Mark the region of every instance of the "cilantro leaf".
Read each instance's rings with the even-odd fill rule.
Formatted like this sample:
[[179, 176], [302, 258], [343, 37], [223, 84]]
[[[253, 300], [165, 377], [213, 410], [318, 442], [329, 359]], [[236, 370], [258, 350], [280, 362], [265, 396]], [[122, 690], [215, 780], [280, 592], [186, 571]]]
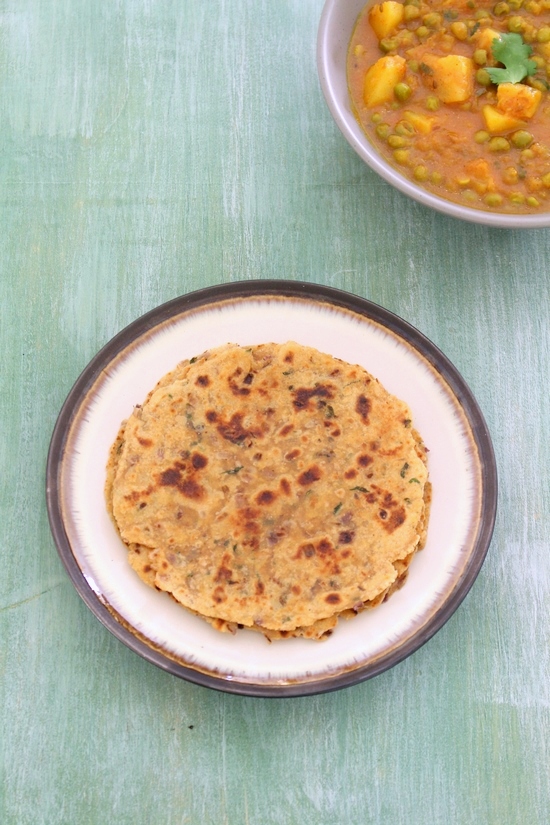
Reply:
[[524, 42], [520, 34], [516, 33], [503, 33], [500, 37], [493, 40], [491, 48], [494, 58], [505, 66], [505, 68], [490, 68], [486, 69], [492, 81], [497, 84], [504, 83], [516, 83], [521, 81], [524, 77], [533, 75], [537, 67], [535, 62], [528, 59], [532, 52], [532, 48]]

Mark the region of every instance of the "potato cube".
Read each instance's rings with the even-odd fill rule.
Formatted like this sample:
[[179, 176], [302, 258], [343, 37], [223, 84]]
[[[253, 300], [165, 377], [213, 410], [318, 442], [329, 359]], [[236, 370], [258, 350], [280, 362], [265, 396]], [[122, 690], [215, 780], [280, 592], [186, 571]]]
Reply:
[[378, 38], [380, 40], [386, 37], [402, 22], [404, 15], [404, 8], [403, 4], [392, 0], [385, 0], [387, 1], [374, 6], [369, 13], [369, 21], [371, 26]]
[[537, 89], [518, 83], [503, 83], [498, 86], [497, 93], [497, 107], [501, 112], [514, 117], [526, 119], [533, 117], [537, 109], [542, 98], [542, 93]]
[[465, 171], [474, 178], [478, 180], [487, 181], [491, 180], [491, 173], [489, 163], [484, 159], [479, 158], [465, 163]]
[[523, 121], [511, 115], [500, 112], [496, 107], [489, 105], [485, 105], [482, 110], [487, 130], [492, 133], [499, 133], [511, 131], [526, 126]]
[[474, 78], [474, 65], [471, 59], [461, 55], [452, 54], [442, 57], [426, 54], [422, 61], [430, 70], [424, 73], [424, 84], [436, 94], [443, 103], [456, 103], [466, 101], [473, 94]]
[[495, 39], [500, 39], [501, 33], [491, 28], [488, 27], [479, 29], [473, 36], [472, 39], [475, 43], [477, 48], [486, 50], [488, 54], [492, 56], [492, 44]]
[[428, 134], [432, 129], [435, 118], [416, 112], [410, 111], [405, 111], [403, 114], [403, 119], [410, 123], [414, 127], [416, 132], [420, 134]]
[[364, 102], [366, 106], [371, 107], [393, 100], [394, 96], [394, 88], [397, 83], [402, 80], [406, 72], [406, 62], [403, 57], [396, 55], [388, 55], [379, 59], [370, 67], [366, 73], [364, 83]]

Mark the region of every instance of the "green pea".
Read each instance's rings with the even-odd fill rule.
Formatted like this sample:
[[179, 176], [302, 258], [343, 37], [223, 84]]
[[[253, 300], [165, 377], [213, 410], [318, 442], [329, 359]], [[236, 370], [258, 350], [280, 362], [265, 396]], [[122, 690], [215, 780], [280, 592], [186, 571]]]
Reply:
[[404, 21], [408, 22], [413, 20], [419, 18], [421, 13], [417, 7], [413, 5], [405, 5], [404, 12]]
[[397, 40], [389, 38], [383, 38], [379, 44], [380, 49], [384, 52], [388, 53], [388, 52], [396, 50], [398, 45]]
[[387, 139], [391, 132], [391, 127], [385, 123], [381, 123], [376, 126], [376, 133], [378, 137], [384, 140]]
[[479, 144], [483, 144], [490, 140], [490, 134], [484, 130], [480, 130], [475, 133], [474, 138], [475, 142]]
[[523, 18], [519, 16], [514, 16], [508, 19], [508, 28], [509, 32], [520, 33], [524, 30], [525, 22]]
[[533, 196], [529, 196], [526, 200], [527, 205], [531, 206], [532, 207], [536, 207], [540, 206], [540, 204], [538, 200]]
[[495, 207], [502, 205], [503, 200], [502, 196], [498, 193], [490, 193], [485, 196], [485, 202], [488, 206]]
[[406, 29], [399, 32], [397, 36], [398, 48], [408, 48], [412, 46], [415, 42], [415, 38], [414, 33]]
[[477, 82], [481, 85], [486, 87], [490, 85], [492, 81], [486, 69], [480, 69], [476, 71], [475, 78]]
[[438, 110], [440, 106], [440, 99], [435, 96], [431, 95], [426, 98], [425, 102], [425, 106], [428, 111], [434, 112]]
[[502, 137], [492, 137], [488, 143], [488, 147], [490, 151], [497, 152], [504, 152], [510, 150], [510, 143], [506, 138]]
[[486, 65], [487, 61], [487, 51], [484, 49], [476, 49], [473, 54], [473, 59], [476, 64], [480, 66]]
[[536, 38], [539, 43], [545, 43], [550, 41], [550, 27], [544, 26], [538, 30]]
[[403, 82], [398, 82], [394, 88], [394, 92], [395, 96], [399, 101], [403, 102], [407, 101], [410, 97], [412, 93], [412, 89], [407, 83]]
[[407, 65], [410, 72], [417, 73], [419, 70], [419, 65], [420, 67], [419, 61], [415, 60], [410, 60]]
[[506, 2], [498, 2], [493, 9], [494, 16], [503, 16], [507, 15], [510, 11], [510, 5]]
[[396, 149], [393, 154], [395, 161], [401, 165], [407, 165], [409, 156], [409, 149]]
[[465, 22], [461, 21], [453, 22], [450, 27], [452, 33], [458, 40], [463, 41], [467, 40], [469, 35], [468, 28]]
[[413, 174], [415, 179], [420, 182], [424, 182], [428, 180], [429, 176], [429, 171], [425, 165], [419, 165], [414, 168]]
[[523, 0], [508, 0], [509, 5], [512, 10], [519, 10], [523, 4]]
[[428, 37], [430, 33], [428, 28], [427, 27], [423, 25], [424, 26], [419, 26], [416, 31], [416, 33], [419, 39], [423, 39]]
[[533, 136], [529, 132], [525, 130], [518, 130], [511, 135], [510, 140], [513, 145], [518, 148], [523, 149], [527, 148], [531, 144], [533, 140]]
[[403, 148], [407, 146], [408, 142], [406, 138], [402, 136], [393, 134], [388, 137], [388, 143], [392, 148], [397, 149]]
[[414, 126], [407, 121], [403, 121], [398, 122], [395, 127], [395, 133], [402, 136], [409, 137], [413, 136], [415, 132]]
[[442, 16], [438, 13], [433, 12], [426, 14], [423, 18], [423, 24], [429, 28], [435, 29], [440, 27], [442, 22]]
[[547, 84], [540, 80], [532, 77], [529, 77], [527, 80], [528, 85], [542, 92], [547, 92], [548, 88]]

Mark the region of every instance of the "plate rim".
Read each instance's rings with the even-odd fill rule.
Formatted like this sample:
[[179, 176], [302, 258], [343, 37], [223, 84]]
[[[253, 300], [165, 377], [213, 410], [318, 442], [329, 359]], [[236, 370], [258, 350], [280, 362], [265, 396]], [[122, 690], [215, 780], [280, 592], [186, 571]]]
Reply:
[[[480, 406], [462, 376], [446, 355], [428, 338], [414, 326], [386, 308], [356, 294], [314, 282], [274, 279], [253, 279], [222, 283], [185, 293], [161, 304], [136, 318], [111, 338], [86, 365], [74, 383], [62, 406], [53, 429], [46, 462], [46, 503], [50, 528], [58, 554], [78, 594], [97, 619], [121, 642], [150, 663], [186, 681], [223, 692], [254, 697], [289, 698], [335, 691], [370, 679], [395, 666], [420, 648], [440, 630], [462, 603], [480, 572], [489, 548], [496, 519], [498, 492], [498, 474], [492, 440]], [[288, 297], [342, 308], [381, 325], [403, 339], [430, 364], [448, 385], [465, 416], [478, 452], [481, 501], [479, 525], [473, 547], [463, 571], [445, 602], [403, 645], [385, 652], [367, 664], [336, 675], [326, 674], [317, 679], [288, 681], [280, 685], [229, 678], [186, 665], [171, 658], [164, 649], [159, 650], [129, 630], [85, 577], [75, 557], [65, 528], [59, 481], [66, 456], [65, 446], [73, 424], [91, 388], [109, 365], [129, 345], [172, 318], [185, 315], [210, 304], [237, 300], [270, 297]]]

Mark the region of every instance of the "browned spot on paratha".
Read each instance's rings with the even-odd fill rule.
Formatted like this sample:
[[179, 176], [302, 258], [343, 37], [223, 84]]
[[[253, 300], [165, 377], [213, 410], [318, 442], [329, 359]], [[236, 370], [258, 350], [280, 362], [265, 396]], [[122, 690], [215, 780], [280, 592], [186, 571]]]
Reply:
[[365, 423], [368, 423], [371, 406], [371, 402], [364, 394], [360, 394], [357, 398], [356, 402], [355, 409], [358, 414]]
[[322, 471], [318, 465], [311, 465], [307, 470], [300, 474], [297, 480], [300, 485], [305, 486], [309, 486], [315, 482], [319, 481], [322, 475]]
[[[262, 436], [262, 430], [257, 427], [245, 427], [243, 424], [244, 414], [240, 412], [235, 412], [227, 422], [223, 420], [217, 425], [217, 429], [222, 438], [234, 444], [239, 444], [248, 438], [252, 439]], [[218, 421], [218, 417], [212, 420]]]
[[310, 409], [310, 400], [315, 397], [332, 399], [334, 394], [334, 388], [330, 385], [317, 385], [311, 388], [303, 387], [292, 391], [293, 397], [293, 405], [296, 410], [305, 410]]

